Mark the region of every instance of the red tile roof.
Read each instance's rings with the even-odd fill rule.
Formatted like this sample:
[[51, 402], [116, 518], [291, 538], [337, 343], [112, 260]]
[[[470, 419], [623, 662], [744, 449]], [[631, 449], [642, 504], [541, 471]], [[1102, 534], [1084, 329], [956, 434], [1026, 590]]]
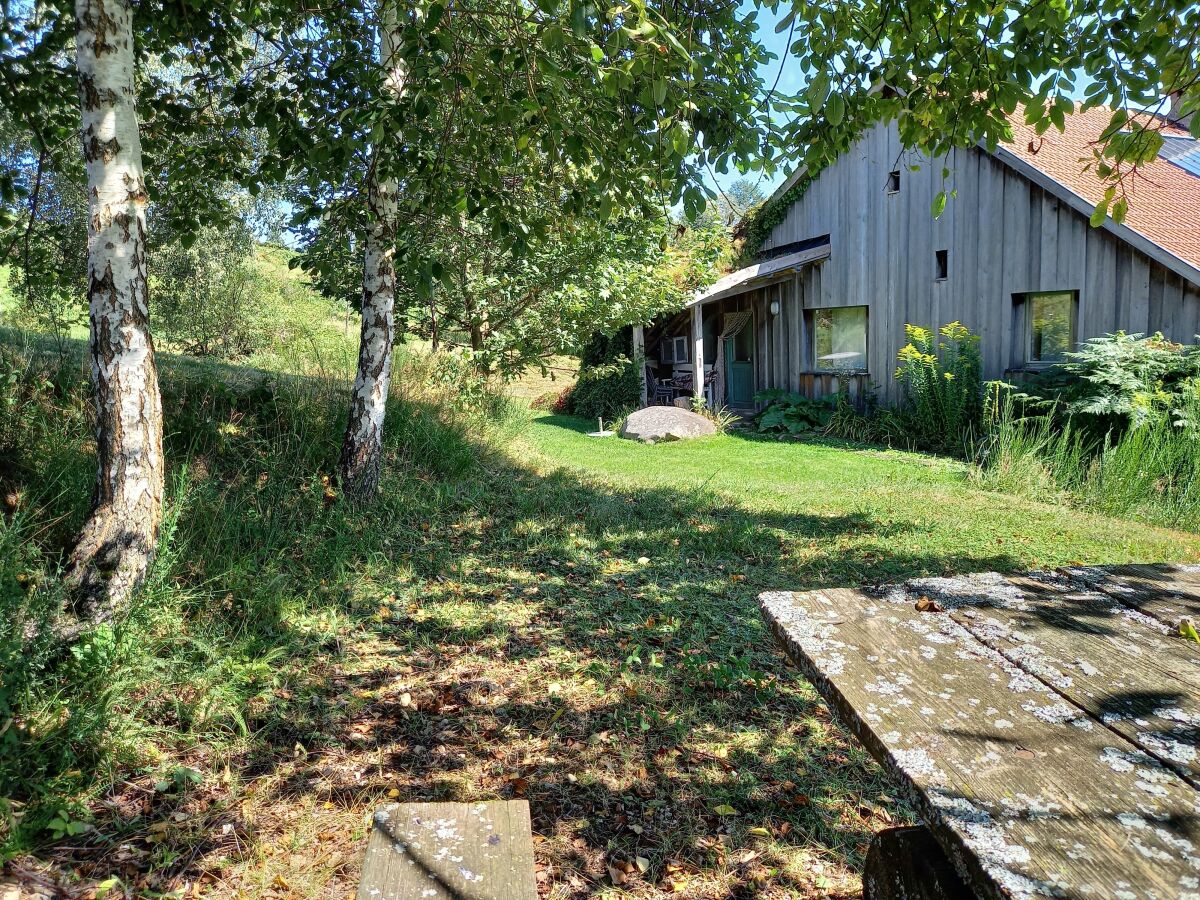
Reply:
[[[1200, 268], [1200, 178], [1161, 158], [1138, 167], [1137, 173], [1126, 179], [1125, 188], [1129, 204], [1125, 225], [1196, 268]], [[1021, 110], [1012, 117], [1013, 140], [1002, 145], [1022, 160], [1094, 205], [1103, 199], [1105, 185], [1092, 169], [1081, 171], [1093, 158], [1093, 146], [1112, 118], [1112, 110], [1102, 107], [1067, 115], [1064, 133], [1052, 128], [1039, 137], [1031, 126], [1025, 124]], [[1168, 125], [1163, 134], [1187, 135], [1184, 130]]]

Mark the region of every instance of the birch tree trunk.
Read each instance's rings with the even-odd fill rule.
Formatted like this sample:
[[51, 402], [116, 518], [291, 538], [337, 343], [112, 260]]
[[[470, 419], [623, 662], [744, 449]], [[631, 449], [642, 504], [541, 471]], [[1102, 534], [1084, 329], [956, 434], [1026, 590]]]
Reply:
[[[344, 494], [355, 499], [367, 499], [374, 495], [378, 487], [382, 462], [382, 438], [391, 371], [394, 333], [395, 269], [394, 263], [397, 207], [395, 181], [378, 177], [379, 151], [376, 147], [369, 176], [368, 193], [369, 229], [365, 241], [361, 331], [357, 371], [352, 393], [350, 415], [339, 459], [339, 478]], [[396, 15], [394, 6], [388, 2], [381, 11], [379, 34], [381, 62], [388, 69], [387, 86], [398, 96], [403, 92], [403, 76], [395, 48]]]
[[130, 0], [75, 0], [78, 78], [82, 117], [81, 131], [89, 197], [88, 286], [91, 361], [98, 465], [91, 512], [69, 561], [67, 581], [77, 596], [76, 611], [90, 625], [112, 620], [122, 612], [153, 561], [160, 526], [163, 494], [162, 411], [147, 307], [145, 189], [135, 102], [133, 16]]

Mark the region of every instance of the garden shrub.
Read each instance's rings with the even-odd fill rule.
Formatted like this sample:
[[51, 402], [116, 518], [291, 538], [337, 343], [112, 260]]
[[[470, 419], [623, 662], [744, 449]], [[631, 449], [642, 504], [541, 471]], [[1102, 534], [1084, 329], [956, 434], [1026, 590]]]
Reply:
[[612, 363], [621, 358], [633, 359], [632, 326], [626, 326], [610, 334], [595, 331], [580, 351], [580, 368], [587, 368]]
[[1093, 417], [1095, 426], [1104, 431], [1139, 426], [1179, 403], [1181, 394], [1200, 372], [1200, 349], [1166, 340], [1160, 332], [1149, 336], [1120, 332], [1087, 340], [1078, 351], [1067, 354], [1067, 361], [1061, 364], [1060, 387], [1049, 396], [1064, 403], [1066, 411]]
[[937, 342], [930, 330], [912, 325], [904, 326], [908, 342], [899, 352], [896, 376], [902, 384], [903, 400], [896, 413], [900, 423], [914, 447], [939, 452], [966, 453], [980, 426], [983, 408], [982, 363], [978, 337], [958, 321], [942, 326]]
[[754, 418], [758, 432], [795, 435], [808, 431], [824, 428], [829, 422], [834, 410], [835, 398], [827, 397], [814, 400], [799, 394], [776, 389], [757, 392], [755, 402], [766, 405]]
[[640, 370], [643, 360], [632, 358], [632, 327], [623, 327], [611, 334], [594, 333], [581, 351], [581, 364], [578, 379], [561, 403], [565, 411], [590, 420], [601, 418], [611, 422], [622, 418], [640, 406], [642, 386]]
[[573, 414], [588, 419], [604, 418], [608, 422], [624, 417], [639, 406], [641, 395], [641, 381], [638, 370], [638, 363], [626, 357], [619, 357], [616, 361], [581, 369], [579, 377], [569, 397]]
[[193, 355], [235, 358], [250, 354], [266, 345], [271, 337], [267, 322], [266, 297], [274, 287], [257, 265], [253, 251], [253, 237], [246, 223], [236, 220], [224, 227], [206, 226], [200, 230], [194, 242], [170, 241], [157, 249], [149, 285], [157, 329], [166, 341]]

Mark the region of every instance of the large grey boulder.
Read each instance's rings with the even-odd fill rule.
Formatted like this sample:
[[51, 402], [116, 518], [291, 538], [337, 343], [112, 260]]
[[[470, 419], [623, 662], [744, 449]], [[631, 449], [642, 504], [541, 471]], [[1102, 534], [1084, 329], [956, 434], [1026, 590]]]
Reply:
[[717, 431], [714, 423], [708, 419], [691, 411], [671, 406], [651, 406], [630, 414], [621, 428], [620, 437], [653, 443], [687, 439], [713, 434]]

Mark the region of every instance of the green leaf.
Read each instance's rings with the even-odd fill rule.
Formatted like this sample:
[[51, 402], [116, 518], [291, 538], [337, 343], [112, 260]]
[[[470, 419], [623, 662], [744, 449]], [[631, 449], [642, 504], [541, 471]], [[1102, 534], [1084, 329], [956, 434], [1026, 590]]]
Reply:
[[690, 139], [687, 127], [684, 123], [678, 123], [670, 130], [670, 139], [672, 148], [676, 155], [681, 157], [686, 156], [690, 143]]
[[1187, 618], [1183, 618], [1179, 623], [1178, 630], [1181, 636], [1200, 644], [1200, 635], [1191, 619]]
[[822, 70], [813, 79], [809, 84], [806, 93], [810, 107], [814, 113], [820, 111], [829, 95], [830, 83], [828, 75]]
[[1121, 130], [1129, 120], [1129, 114], [1123, 109], [1119, 109], [1114, 112], [1108, 125], [1101, 134], [1099, 140], [1106, 141]]
[[665, 101], [667, 95], [668, 85], [665, 79], [660, 78], [655, 80], [652, 85], [652, 97], [655, 105], [662, 106]]
[[843, 97], [839, 94], [835, 93], [829, 96], [825, 106], [825, 112], [827, 120], [832, 126], [840, 125], [844, 118], [845, 107]]
[[721, 816], [734, 816], [738, 815], [738, 810], [727, 804], [723, 804], [715, 807], [714, 812]]
[[947, 201], [947, 194], [945, 190], [940, 190], [932, 202], [932, 214], [935, 219], [939, 218], [945, 209]]

